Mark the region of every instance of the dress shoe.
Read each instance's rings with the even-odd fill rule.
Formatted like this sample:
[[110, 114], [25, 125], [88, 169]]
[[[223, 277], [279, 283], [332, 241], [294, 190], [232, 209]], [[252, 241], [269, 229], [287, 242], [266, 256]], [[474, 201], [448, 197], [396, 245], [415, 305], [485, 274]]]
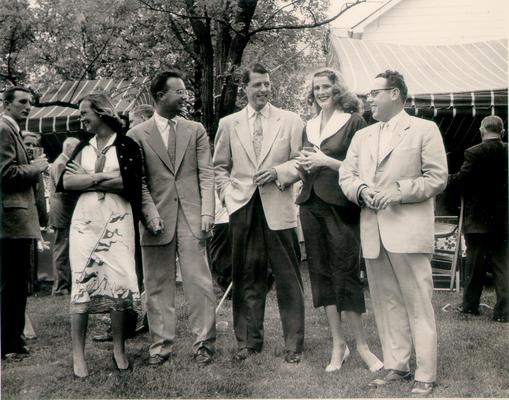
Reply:
[[463, 314], [479, 315], [480, 315], [480, 312], [478, 308], [474, 310], [475, 309], [467, 309], [462, 306], [464, 305], [460, 305], [456, 307], [456, 311]]
[[257, 351], [251, 348], [246, 348], [248, 347], [240, 349], [233, 357], [233, 360], [236, 361], [242, 361], [248, 358], [254, 354], [258, 353]]
[[412, 397], [425, 397], [431, 394], [434, 388], [434, 384], [433, 382], [429, 383], [425, 382], [415, 381], [412, 389], [410, 393]]
[[503, 323], [505, 323], [509, 322], [509, 318], [506, 316], [495, 316], [494, 314], [493, 319], [493, 321]]
[[153, 354], [155, 355], [151, 355], [148, 360], [148, 364], [153, 366], [160, 365], [164, 363], [168, 360], [169, 360], [171, 356], [169, 353], [167, 356], [163, 356], [159, 354]]
[[408, 371], [400, 371], [390, 369], [385, 377], [376, 379], [370, 382], [368, 386], [373, 387], [383, 386], [394, 382], [403, 381], [408, 381], [412, 378], [412, 374]]
[[302, 355], [302, 352], [288, 351], [287, 350], [285, 357], [285, 362], [291, 364], [295, 364], [300, 363]]
[[119, 367], [115, 358], [114, 354], [112, 354], [112, 360], [115, 367], [117, 371], [122, 372], [126, 372], [132, 370], [132, 366], [128, 361], [128, 364], [126, 368], [121, 368]]
[[194, 355], [193, 357], [196, 363], [202, 365], [207, 365], [211, 363], [212, 361], [213, 354], [210, 350], [205, 347], [201, 346]]
[[99, 335], [93, 336], [92, 340], [96, 342], [110, 342], [113, 340], [112, 335], [110, 332], [108, 332], [104, 333]]
[[333, 362], [332, 361], [327, 366], [325, 370], [327, 372], [333, 372], [341, 369], [342, 366], [350, 355], [350, 351], [348, 347], [349, 346], [345, 346], [345, 350], [343, 354], [343, 356], [340, 362], [339, 363]]

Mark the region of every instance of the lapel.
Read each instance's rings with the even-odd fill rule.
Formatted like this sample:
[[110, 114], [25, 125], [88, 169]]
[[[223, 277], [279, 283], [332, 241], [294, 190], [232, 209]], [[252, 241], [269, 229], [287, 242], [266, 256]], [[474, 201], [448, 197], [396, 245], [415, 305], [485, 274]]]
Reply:
[[234, 122], [236, 132], [239, 138], [240, 142], [247, 154], [252, 163], [256, 166], [257, 164], [256, 158], [253, 146], [251, 133], [249, 127], [248, 118], [247, 107], [239, 112]]
[[350, 120], [351, 114], [342, 112], [336, 110], [331, 117], [327, 123], [321, 136], [320, 135], [320, 121], [321, 115], [318, 123], [319, 147], [327, 139], [332, 136], [339, 132], [345, 124]]
[[269, 102], [269, 118], [266, 125], [267, 127], [266, 131], [263, 132], [263, 138], [262, 145], [258, 162], [258, 166], [262, 164], [263, 160], [265, 159], [268, 154], [281, 127], [281, 114], [279, 109], [273, 106]]
[[370, 130], [368, 134], [367, 143], [369, 151], [369, 153], [371, 157], [374, 162], [375, 167], [376, 166], [378, 157], [378, 137], [381, 126], [380, 122], [377, 123], [370, 126]]
[[2, 118], [8, 125], [11, 129], [14, 137], [17, 142], [18, 146], [21, 148], [24, 153], [26, 158], [26, 162], [28, 163], [28, 154], [25, 146], [23, 142], [21, 132], [18, 127], [14, 125], [10, 119], [6, 118]]
[[391, 141], [385, 150], [380, 159], [380, 165], [393, 150], [403, 139], [406, 135], [410, 127], [410, 117], [405, 111], [404, 114], [394, 127], [392, 131], [392, 136]]
[[164, 145], [159, 131], [155, 122], [155, 120], [153, 117], [147, 121], [147, 125], [145, 128], [145, 132], [147, 135], [147, 143], [159, 157], [171, 172], [175, 174], [175, 170], [171, 164], [167, 150]]
[[320, 147], [320, 125], [321, 113], [311, 119], [307, 122], [306, 131], [306, 136], [308, 141], [312, 144], [318, 147]]
[[176, 148], [175, 173], [178, 171], [184, 155], [189, 143], [191, 135], [187, 126], [187, 120], [181, 117], [177, 117], [176, 138]]

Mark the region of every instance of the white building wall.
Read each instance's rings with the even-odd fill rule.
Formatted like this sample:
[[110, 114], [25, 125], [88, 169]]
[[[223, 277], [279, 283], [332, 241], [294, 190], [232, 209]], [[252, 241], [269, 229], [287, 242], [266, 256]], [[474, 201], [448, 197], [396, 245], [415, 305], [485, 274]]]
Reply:
[[381, 42], [408, 44], [448, 44], [467, 43], [508, 37], [509, 7], [509, 0], [403, 0], [384, 14], [367, 25], [359, 32], [360, 27], [354, 28], [354, 32], [361, 33], [362, 40], [375, 40]]

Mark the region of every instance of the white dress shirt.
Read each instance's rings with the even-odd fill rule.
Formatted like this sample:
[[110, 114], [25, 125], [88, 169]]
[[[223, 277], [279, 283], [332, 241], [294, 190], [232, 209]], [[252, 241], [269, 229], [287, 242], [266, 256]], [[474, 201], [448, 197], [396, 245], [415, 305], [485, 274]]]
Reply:
[[378, 159], [380, 163], [384, 154], [386, 154], [386, 150], [392, 141], [395, 133], [394, 129], [398, 124], [401, 119], [405, 113], [403, 108], [399, 113], [392, 117], [389, 121], [385, 122], [381, 122], [381, 127], [379, 135]]
[[176, 133], [177, 123], [177, 117], [175, 117], [171, 119], [170, 120], [163, 117], [156, 112], [154, 112], [154, 119], [157, 127], [161, 135], [161, 137], [165, 147], [166, 149], [168, 146], [168, 139], [170, 130], [169, 125], [169, 123], [172, 123]]
[[[261, 116], [262, 128], [263, 132], [266, 132], [268, 128], [268, 122], [270, 114], [270, 108], [268, 103], [259, 111]], [[254, 126], [255, 118], [257, 111], [248, 104], [247, 107], [248, 121], [251, 135], [253, 138], [254, 132]]]

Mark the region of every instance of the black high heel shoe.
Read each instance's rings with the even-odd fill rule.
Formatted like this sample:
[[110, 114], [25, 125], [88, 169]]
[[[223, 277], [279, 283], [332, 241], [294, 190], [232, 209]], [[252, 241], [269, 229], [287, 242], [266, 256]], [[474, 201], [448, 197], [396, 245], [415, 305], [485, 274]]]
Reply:
[[132, 370], [132, 366], [128, 361], [128, 366], [125, 368], [119, 368], [119, 367], [116, 361], [114, 354], [112, 354], [112, 360], [115, 367], [119, 372], [126, 372]]

